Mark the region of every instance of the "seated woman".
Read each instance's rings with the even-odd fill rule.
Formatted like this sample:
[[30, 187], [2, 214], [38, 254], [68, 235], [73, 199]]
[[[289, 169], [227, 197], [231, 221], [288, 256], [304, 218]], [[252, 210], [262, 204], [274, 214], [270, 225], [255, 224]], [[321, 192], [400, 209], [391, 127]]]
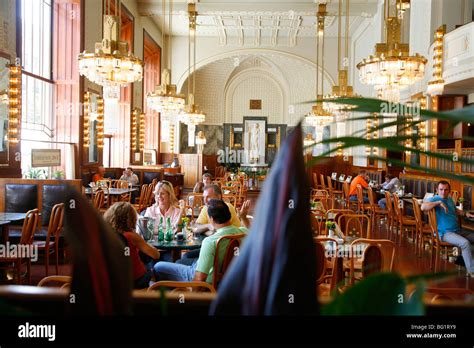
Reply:
[[178, 201], [175, 195], [172, 184], [167, 181], [161, 181], [156, 186], [154, 194], [156, 203], [146, 209], [145, 217], [150, 217], [155, 219], [158, 223], [161, 217], [163, 219], [163, 223], [165, 226], [167, 218], [170, 218], [172, 226], [176, 228], [180, 225], [185, 214], [184, 201]]
[[152, 265], [151, 264], [148, 270], [140, 258], [139, 251], [155, 260], [160, 259], [160, 254], [158, 250], [145, 242], [142, 237], [135, 232], [135, 228], [137, 220], [137, 213], [131, 204], [127, 202], [119, 202], [114, 204], [108, 209], [104, 215], [105, 221], [111, 225], [117, 233], [121, 236], [123, 240], [129, 248], [133, 271], [134, 287], [137, 289], [147, 288], [151, 279], [152, 273], [151, 269]]

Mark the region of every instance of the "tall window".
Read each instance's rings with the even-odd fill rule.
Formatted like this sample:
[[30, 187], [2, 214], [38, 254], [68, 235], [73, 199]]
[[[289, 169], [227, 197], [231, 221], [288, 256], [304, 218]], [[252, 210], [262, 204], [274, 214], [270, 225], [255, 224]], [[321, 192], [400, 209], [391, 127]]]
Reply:
[[28, 170], [31, 164], [31, 148], [49, 148], [50, 144], [30, 140], [50, 141], [52, 137], [53, 92], [54, 84], [52, 80], [52, 0], [20, 0], [19, 4], [21, 16], [21, 63], [23, 67], [22, 88], [22, 129], [21, 133], [22, 161], [22, 171]]
[[48, 171], [47, 175], [51, 177], [52, 172], [59, 169], [65, 172], [67, 178], [74, 178], [75, 174], [73, 146], [78, 143], [80, 106], [79, 101], [79, 77], [77, 61], [77, 56], [80, 52], [81, 14], [80, 0], [18, 0], [18, 11], [21, 16], [21, 44], [18, 50], [23, 68], [22, 89], [22, 113], [21, 152], [22, 170], [24, 174], [31, 168], [31, 149], [61, 149], [61, 166], [54, 168], [42, 168]]

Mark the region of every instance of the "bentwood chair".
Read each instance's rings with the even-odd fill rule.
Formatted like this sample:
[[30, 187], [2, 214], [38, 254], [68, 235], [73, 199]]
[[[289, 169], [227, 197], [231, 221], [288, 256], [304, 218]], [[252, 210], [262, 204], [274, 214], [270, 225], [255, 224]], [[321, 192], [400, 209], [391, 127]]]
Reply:
[[37, 247], [39, 251], [44, 254], [45, 262], [45, 276], [49, 276], [49, 258], [51, 254], [55, 254], [56, 264], [56, 274], [60, 273], [59, 272], [59, 237], [63, 226], [64, 208], [64, 204], [60, 203], [53, 206], [50, 217], [46, 239], [45, 241], [34, 241], [33, 245]]
[[57, 275], [53, 276], [48, 276], [41, 279], [37, 286], [39, 287], [52, 286], [56, 287], [65, 288], [69, 287], [72, 281], [72, 277], [70, 276]]
[[[395, 256], [395, 243], [389, 240], [369, 239], [360, 238], [351, 243], [352, 257], [350, 257], [350, 283], [353, 284], [356, 280], [360, 280], [365, 277], [372, 274], [382, 272], [392, 272]], [[361, 277], [356, 277], [356, 273], [360, 272]], [[360, 250], [362, 254], [360, 258], [354, 256], [358, 256]]]
[[431, 239], [432, 233], [431, 228], [429, 224], [424, 223], [421, 208], [416, 198], [412, 198], [415, 219], [416, 221], [416, 236], [415, 240], [416, 246], [416, 252], [420, 257], [423, 255], [425, 244], [431, 244]]
[[430, 265], [430, 269], [433, 269], [433, 257], [434, 259], [434, 271], [437, 272], [440, 259], [440, 255], [443, 251], [446, 256], [445, 261], [447, 262], [449, 255], [449, 249], [457, 248], [458, 252], [458, 255], [461, 255], [459, 248], [447, 242], [442, 241], [439, 236], [437, 222], [436, 213], [435, 209], [431, 209], [428, 213], [429, 220], [429, 224], [431, 229], [432, 234], [431, 238], [432, 252]]
[[364, 198], [363, 189], [361, 185], [359, 183], [356, 188], [357, 200], [358, 207], [357, 205], [358, 214], [359, 213], [361, 214], [368, 213], [369, 215], [371, 207], [369, 203], [364, 203]]
[[413, 236], [413, 233], [416, 229], [416, 221], [414, 217], [404, 216], [402, 208], [403, 201], [399, 199], [398, 194], [393, 194], [393, 206], [395, 214], [395, 217], [397, 221], [399, 229], [399, 243], [401, 246], [404, 231], [411, 231]]
[[337, 240], [332, 238], [319, 237], [314, 239], [316, 254], [316, 277], [317, 279], [316, 283], [319, 297], [328, 297], [335, 289], [337, 284], [336, 273], [337, 250], [333, 249], [328, 254], [326, 247], [327, 243], [332, 243], [332, 247], [338, 245]]
[[[9, 269], [13, 269], [14, 273], [14, 277], [16, 284], [21, 285], [22, 283], [22, 266], [26, 266], [26, 276], [29, 284], [31, 284], [31, 255], [15, 255], [17, 256], [5, 257], [0, 257], [0, 269], [8, 270]], [[28, 250], [32, 253], [32, 248], [34, 237], [38, 224], [39, 218], [39, 209], [34, 209], [27, 212], [23, 224], [20, 241], [17, 247], [21, 246], [21, 250]]]
[[134, 207], [138, 214], [147, 208], [147, 205], [149, 185], [145, 184], [144, 183], [141, 187], [140, 191], [140, 195], [138, 199], [138, 203], [133, 204]]
[[[358, 202], [350, 200], [349, 191], [350, 193], [350, 184], [346, 182], [344, 182], [343, 185], [344, 198], [345, 202], [345, 207], [354, 211], [357, 210], [358, 206]], [[355, 207], [355, 209], [352, 208]]]
[[195, 291], [199, 292], [206, 291], [212, 293], [216, 293], [216, 289], [210, 284], [206, 282], [198, 281], [183, 282], [177, 281], [157, 281], [147, 288], [146, 292], [150, 292], [159, 290], [161, 288], [171, 289], [170, 292], [182, 292], [187, 291], [191, 292]]
[[104, 192], [101, 188], [94, 193], [93, 200], [93, 205], [99, 212], [102, 207], [103, 207], [104, 203]]
[[321, 235], [326, 234], [325, 231], [324, 225], [325, 219], [325, 215], [326, 217], [325, 211], [321, 210], [312, 210], [310, 215], [311, 221], [311, 227], [314, 235]]
[[374, 193], [371, 187], [368, 187], [368, 195], [370, 208], [369, 206], [369, 212], [371, 219], [372, 228], [374, 233], [375, 233], [377, 224], [377, 218], [380, 218], [385, 217], [388, 215], [388, 211], [385, 209], [383, 209], [375, 202]]
[[342, 233], [346, 236], [354, 237], [359, 238], [371, 238], [371, 222], [370, 218], [366, 215], [362, 214], [341, 214], [338, 218], [337, 223]]
[[392, 195], [387, 191], [386, 190], [385, 195], [387, 212], [388, 232], [388, 238], [392, 240], [393, 227], [397, 228], [398, 224], [393, 206]]
[[335, 206], [335, 202], [337, 202], [339, 206], [340, 204], [340, 202], [343, 201], [344, 197], [344, 191], [342, 190], [338, 190], [334, 187], [333, 186], [332, 180], [330, 176], [327, 176], [327, 188], [331, 197], [332, 201], [332, 205], [333, 209]]
[[[216, 247], [213, 266], [213, 271], [212, 284], [215, 289], [217, 289], [219, 283], [223, 277], [234, 256], [238, 254], [238, 250], [240, 246], [242, 239], [246, 237], [246, 233], [242, 233], [244, 234], [226, 235], [219, 238], [216, 243]], [[228, 242], [225, 251], [223, 260], [221, 265], [219, 265], [219, 250], [221, 246], [224, 242]]]
[[322, 174], [320, 174], [320, 185], [323, 190], [326, 190], [327, 188], [326, 184], [325, 183], [324, 175]]
[[322, 189], [321, 185], [318, 182], [318, 175], [317, 173], [313, 173], [313, 189]]

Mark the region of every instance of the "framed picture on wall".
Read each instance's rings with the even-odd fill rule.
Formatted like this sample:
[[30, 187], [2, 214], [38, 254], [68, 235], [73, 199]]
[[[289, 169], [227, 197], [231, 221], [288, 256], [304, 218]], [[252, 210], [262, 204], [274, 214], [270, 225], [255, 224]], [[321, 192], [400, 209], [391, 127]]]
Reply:
[[267, 129], [267, 117], [244, 117], [244, 163], [251, 164], [265, 164], [266, 145]]

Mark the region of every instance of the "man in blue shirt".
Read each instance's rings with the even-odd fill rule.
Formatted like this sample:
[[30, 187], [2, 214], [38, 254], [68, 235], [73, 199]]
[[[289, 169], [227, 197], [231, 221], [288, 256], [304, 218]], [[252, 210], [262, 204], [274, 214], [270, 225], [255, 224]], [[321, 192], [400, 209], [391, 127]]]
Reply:
[[472, 253], [470, 247], [470, 243], [474, 243], [474, 233], [466, 231], [462, 231], [459, 226], [457, 215], [464, 215], [470, 218], [474, 217], [474, 214], [466, 213], [456, 208], [454, 201], [449, 196], [450, 190], [451, 190], [449, 182], [443, 180], [438, 183], [437, 195], [428, 199], [428, 200], [421, 205], [421, 210], [428, 211], [432, 209], [436, 209], [436, 216], [438, 227], [438, 233], [441, 240], [449, 243], [461, 248], [464, 261], [467, 271], [468, 276], [474, 277], [474, 266]]

